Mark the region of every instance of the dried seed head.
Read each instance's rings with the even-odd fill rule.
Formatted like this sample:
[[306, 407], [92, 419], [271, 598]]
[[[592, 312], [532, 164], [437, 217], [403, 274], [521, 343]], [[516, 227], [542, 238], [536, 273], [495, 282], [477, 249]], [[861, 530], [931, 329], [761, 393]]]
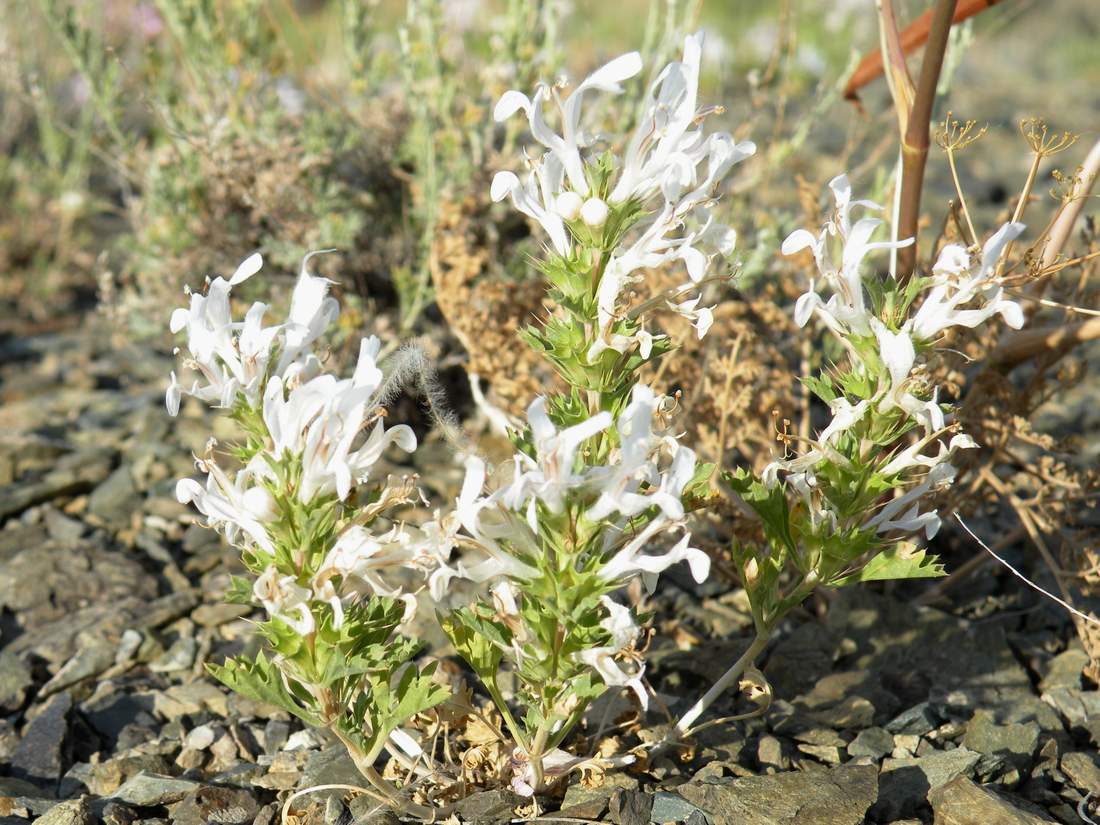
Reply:
[[1033, 153], [1040, 157], [1047, 157], [1058, 153], [1070, 147], [1078, 140], [1079, 136], [1069, 132], [1053, 133], [1049, 132], [1046, 122], [1040, 118], [1033, 117], [1024, 119], [1020, 123], [1020, 130], [1025, 140], [1031, 148]]
[[935, 138], [938, 145], [945, 151], [950, 152], [961, 151], [984, 136], [988, 127], [983, 126], [975, 132], [977, 121], [973, 120], [960, 121], [954, 118], [952, 113], [948, 112], [941, 127], [936, 133]]

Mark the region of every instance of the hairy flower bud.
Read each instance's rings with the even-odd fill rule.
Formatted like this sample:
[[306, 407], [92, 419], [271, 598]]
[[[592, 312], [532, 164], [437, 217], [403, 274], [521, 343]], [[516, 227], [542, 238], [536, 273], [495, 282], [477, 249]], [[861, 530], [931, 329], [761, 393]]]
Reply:
[[601, 226], [606, 222], [609, 215], [609, 209], [606, 203], [602, 199], [596, 198], [590, 198], [580, 207], [580, 216], [585, 224], [593, 228], [597, 228]]
[[572, 191], [565, 191], [558, 196], [555, 202], [555, 207], [559, 215], [564, 219], [568, 221], [576, 220], [581, 213], [582, 207], [585, 203], [583, 197]]

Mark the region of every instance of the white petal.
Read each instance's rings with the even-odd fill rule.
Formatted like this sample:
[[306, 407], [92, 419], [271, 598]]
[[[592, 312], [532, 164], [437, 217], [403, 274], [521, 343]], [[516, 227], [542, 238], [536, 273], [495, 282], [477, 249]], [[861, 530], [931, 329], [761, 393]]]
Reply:
[[246, 280], [256, 273], [261, 269], [263, 262], [262, 256], [258, 253], [253, 253], [240, 264], [229, 280], [230, 285], [236, 285]]

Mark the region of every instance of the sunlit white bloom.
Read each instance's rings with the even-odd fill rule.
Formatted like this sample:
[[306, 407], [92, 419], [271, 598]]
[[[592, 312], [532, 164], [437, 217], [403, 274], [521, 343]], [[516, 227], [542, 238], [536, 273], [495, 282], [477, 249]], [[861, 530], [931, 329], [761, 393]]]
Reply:
[[[948, 245], [942, 251], [932, 271], [933, 284], [908, 326], [918, 340], [932, 340], [943, 330], [952, 326], [975, 327], [995, 315], [1000, 314], [1008, 326], [1018, 329], [1024, 324], [1024, 314], [1018, 303], [1005, 298], [1003, 288], [991, 283], [990, 279], [1007, 245], [1022, 233], [1025, 227], [1019, 223], [1006, 223], [985, 243], [977, 269], [972, 271], [970, 258], [965, 249], [957, 245]], [[982, 303], [979, 308], [966, 309], [962, 308], [976, 301]]]
[[253, 594], [272, 618], [280, 619], [302, 636], [310, 634], [315, 630], [315, 621], [309, 606], [310, 590], [298, 584], [293, 576], [280, 576], [278, 570], [273, 565], [266, 568], [254, 583]]
[[[498, 172], [490, 189], [494, 201], [510, 196], [516, 208], [542, 224], [558, 254], [568, 254], [572, 245], [564, 222], [580, 219], [591, 228], [603, 227], [615, 207], [632, 200], [644, 205], [659, 197], [662, 204], [632, 227], [631, 238], [613, 252], [598, 283], [599, 336], [588, 355], [591, 360], [608, 348], [624, 353], [631, 345], [644, 343], [640, 336], [625, 336], [612, 331], [619, 298], [626, 286], [640, 277], [634, 273], [674, 262], [683, 263], [691, 284], [700, 284], [714, 254], [731, 255], [737, 234], [710, 215], [716, 188], [732, 166], [756, 152], [752, 141], [735, 142], [728, 133], [705, 134], [701, 124], [714, 109], [702, 109], [696, 104], [703, 33], [687, 37], [682, 60], [668, 64], [658, 75], [648, 91], [645, 110], [628, 142], [620, 170], [607, 199], [591, 195], [583, 151], [595, 141], [581, 126], [581, 104], [587, 91], [620, 92], [622, 82], [641, 71], [640, 56], [634, 52], [612, 61], [581, 83], [563, 103], [556, 90], [541, 84], [531, 98], [517, 91], [505, 92], [495, 108], [497, 121], [522, 110], [528, 117], [532, 136], [548, 150], [542, 157], [528, 161], [532, 169], [524, 183], [513, 172]], [[699, 296], [673, 307], [692, 321], [700, 338], [708, 331], [713, 319], [709, 308], [698, 308]], [[561, 135], [554, 131], [544, 118], [544, 105], [554, 100], [561, 112]]]
[[933, 538], [938, 531], [941, 524], [940, 518], [934, 510], [921, 513], [919, 509], [919, 501], [931, 491], [942, 489], [954, 482], [956, 470], [951, 464], [941, 463], [934, 466], [923, 480], [883, 506], [879, 512], [863, 524], [864, 529], [875, 528], [878, 533], [885, 533], [897, 530], [911, 533], [923, 530], [927, 539]]
[[375, 535], [365, 527], [354, 525], [343, 532], [332, 547], [318, 571], [313, 586], [318, 592], [336, 576], [342, 579], [341, 590], [345, 595], [352, 592], [346, 587], [349, 582], [359, 582], [376, 595], [397, 598], [405, 602], [405, 619], [409, 618], [415, 610], [416, 604], [415, 596], [405, 591], [404, 584], [389, 584], [382, 577], [384, 573], [402, 570], [419, 570], [426, 573], [434, 567], [439, 559], [438, 537], [404, 525], [397, 525], [381, 535]]
[[[567, 255], [572, 247], [558, 204], [563, 196], [559, 194], [564, 172], [560, 162], [555, 156], [531, 163], [531, 168], [523, 183], [513, 172], [503, 171], [496, 173], [491, 185], [491, 198], [496, 203], [509, 196], [515, 208], [538, 222], [546, 232], [558, 254]], [[571, 213], [573, 204], [569, 198], [565, 200], [566, 209]], [[577, 206], [576, 213], [565, 219], [574, 219], [582, 207]]]
[[705, 337], [713, 324], [714, 319], [713, 312], [714, 306], [706, 307], [699, 307], [702, 295], [700, 295], [680, 303], [669, 303], [669, 307], [682, 317], [691, 322], [696, 331], [697, 337], [700, 340]]
[[206, 486], [193, 479], [180, 479], [176, 486], [176, 498], [181, 503], [191, 503], [206, 519], [208, 526], [223, 532], [231, 542], [236, 542], [241, 534], [267, 553], [274, 553], [274, 547], [266, 525], [274, 516], [269, 492], [253, 485], [253, 480], [248, 472], [240, 471], [232, 481], [212, 458], [197, 459], [196, 465], [207, 474]]
[[938, 448], [937, 455], [925, 455], [922, 450], [942, 433], [937, 432], [918, 441], [901, 451], [879, 471], [886, 477], [898, 474], [915, 467], [931, 468], [947, 461], [959, 449], [974, 449], [979, 446], [975, 440], [965, 433], [953, 436], [946, 444], [941, 440], [936, 441]]
[[[615, 59], [593, 73], [575, 88], [571, 94], [562, 101], [557, 88], [539, 84], [532, 99], [516, 90], [507, 91], [495, 106], [494, 117], [499, 123], [521, 110], [527, 115], [532, 137], [544, 146], [561, 165], [571, 188], [581, 196], [587, 196], [589, 192], [581, 151], [593, 142], [594, 137], [581, 129], [582, 105], [585, 95], [592, 90], [615, 94], [622, 92], [621, 83], [639, 73], [642, 68], [641, 56], [635, 51]], [[554, 131], [544, 118], [543, 105], [553, 100], [560, 113], [561, 135]]]
[[[883, 222], [874, 218], [862, 218], [852, 223], [851, 210], [856, 207], [880, 211], [881, 207], [871, 201], [851, 199], [851, 187], [846, 175], [840, 174], [829, 183], [835, 205], [833, 214], [817, 237], [803, 228], [792, 232], [783, 242], [781, 250], [784, 255], [793, 255], [807, 248], [812, 252], [822, 281], [832, 293], [828, 301], [823, 301], [815, 290], [815, 281], [811, 280], [810, 290], [796, 302], [795, 321], [803, 327], [813, 314], [818, 314], [827, 326], [844, 341], [846, 335], [869, 335], [871, 318], [862, 281], [861, 269], [864, 258], [873, 250], [901, 248], [913, 244], [912, 237], [895, 243], [890, 241], [872, 242], [870, 238]], [[831, 254], [829, 238], [836, 238], [840, 247], [839, 261]]]
[[659, 574], [676, 564], [686, 561], [695, 582], [706, 581], [710, 568], [710, 559], [703, 551], [690, 546], [690, 534], [686, 534], [672, 547], [662, 553], [648, 554], [642, 552], [656, 536], [670, 529], [669, 521], [658, 516], [612, 556], [600, 570], [600, 576], [608, 581], [623, 582], [637, 574], [641, 575], [643, 583], [650, 593], [654, 590]]
[[648, 709], [648, 695], [644, 683], [645, 665], [637, 655], [630, 657], [631, 667], [626, 669], [620, 655], [632, 649], [640, 632], [629, 609], [604, 596], [600, 602], [607, 611], [607, 615], [599, 624], [610, 636], [610, 644], [580, 651], [576, 655], [577, 659], [595, 670], [605, 684], [612, 687], [627, 687], [633, 691], [643, 709]]
[[327, 330], [339, 315], [339, 303], [327, 293], [332, 282], [326, 278], [310, 275], [307, 262], [321, 251], [308, 253], [303, 260], [292, 296], [288, 317], [283, 329], [284, 340], [283, 349], [276, 372], [283, 375], [290, 365], [301, 358], [307, 351], [309, 346]]
[[[340, 380], [328, 373], [288, 390], [277, 375], [269, 381], [263, 402], [263, 417], [273, 441], [273, 454], [277, 460], [289, 453], [302, 459], [302, 476], [297, 495], [303, 503], [320, 494], [334, 494], [341, 500], [346, 499], [352, 487], [369, 479], [373, 467], [389, 444], [394, 444], [409, 453], [416, 448], [415, 434], [405, 424], [386, 429], [376, 411], [382, 375], [375, 362], [380, 346], [379, 340], [372, 336], [362, 340], [356, 369], [352, 378]], [[363, 430], [370, 430], [364, 439], [358, 440]]]
[[828, 403], [833, 414], [833, 418], [829, 425], [819, 434], [819, 441], [829, 443], [861, 421], [870, 406], [870, 402], [865, 400], [852, 405], [845, 397], [841, 396]]
[[[486, 479], [486, 465], [480, 457], [471, 456], [466, 459], [466, 476], [454, 510], [457, 522], [449, 531], [449, 545], [462, 544], [472, 550], [476, 557], [460, 556], [452, 566], [441, 560], [429, 579], [432, 597], [438, 601], [444, 599], [450, 581], [456, 578], [465, 579], [478, 583], [504, 578], [519, 580], [535, 578], [539, 573], [532, 565], [520, 558], [521, 553], [534, 560], [539, 552], [538, 541], [526, 519], [503, 504], [503, 489], [483, 496]], [[466, 533], [464, 537], [456, 536], [459, 526]]]
[[[259, 404], [266, 382], [273, 374], [300, 380], [318, 371], [309, 346], [332, 323], [338, 312], [338, 304], [327, 295], [329, 280], [309, 275], [307, 265], [312, 253], [304, 259], [286, 323], [264, 327], [263, 322], [269, 306], [258, 302], [252, 305], [241, 322], [232, 321], [231, 289], [257, 273], [262, 265], [261, 255], [255, 254], [246, 259], [228, 280], [218, 277], [208, 283], [203, 293], [191, 293], [189, 307], [176, 309], [171, 315], [170, 328], [173, 333], [187, 331], [187, 353], [183, 364], [199, 374], [188, 390], [173, 373], [166, 395], [166, 405], [170, 414], [178, 414], [181, 398], [185, 393], [217, 407], [232, 407], [240, 397], [252, 408]], [[277, 352], [280, 358], [274, 367], [270, 361]]]
[[595, 228], [601, 227], [607, 221], [609, 214], [609, 207], [602, 199], [593, 197], [585, 201], [580, 210], [579, 215], [583, 222], [590, 227]]
[[535, 496], [553, 513], [561, 512], [567, 494], [585, 481], [575, 468], [576, 454], [581, 444], [609, 427], [613, 421], [609, 412], [601, 412], [578, 424], [560, 431], [555, 426], [547, 414], [545, 398], [539, 397], [529, 405], [527, 415], [536, 454], [534, 459], [522, 454], [517, 456], [517, 477], [505, 495], [504, 500], [509, 507], [519, 510]]

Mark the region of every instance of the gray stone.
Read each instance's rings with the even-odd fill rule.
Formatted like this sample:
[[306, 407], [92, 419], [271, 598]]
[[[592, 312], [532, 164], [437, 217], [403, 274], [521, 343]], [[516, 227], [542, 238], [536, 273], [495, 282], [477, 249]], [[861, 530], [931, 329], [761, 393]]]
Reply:
[[894, 738], [892, 734], [880, 727], [871, 727], [863, 730], [848, 744], [847, 751], [850, 757], [854, 758], [867, 757], [877, 761], [893, 751], [894, 745]]
[[0, 797], [25, 797], [34, 796], [40, 793], [41, 789], [36, 785], [26, 780], [13, 777], [0, 777]]
[[464, 822], [477, 823], [484, 823], [491, 825], [508, 822], [513, 818], [516, 807], [523, 804], [523, 799], [508, 790], [496, 789], [472, 794], [456, 804], [456, 812]]
[[578, 781], [568, 786], [560, 807], [563, 815], [586, 819], [598, 819], [607, 811], [610, 798], [617, 790], [632, 790], [638, 788], [638, 780], [622, 772], [616, 772], [604, 775], [602, 784], [597, 787], [587, 787]]
[[64, 801], [52, 807], [36, 821], [36, 825], [90, 825], [94, 821], [91, 810], [85, 798], [82, 797], [78, 799]]
[[1082, 683], [1081, 676], [1084, 669], [1089, 663], [1089, 657], [1081, 647], [1072, 647], [1052, 658], [1046, 665], [1043, 677], [1039, 684], [1039, 692], [1044, 692], [1057, 688], [1081, 689]]
[[128, 464], [123, 464], [117, 468], [100, 484], [95, 488], [89, 497], [88, 504], [88, 512], [113, 527], [127, 527], [132, 513], [140, 507], [141, 496], [134, 482], [132, 471]]
[[160, 672], [164, 673], [190, 669], [193, 665], [197, 654], [198, 646], [196, 639], [192, 636], [180, 636], [165, 653], [150, 663], [149, 668], [154, 672]]
[[221, 825], [245, 825], [253, 822], [260, 809], [260, 805], [253, 794], [244, 789], [215, 786], [202, 786], [189, 791], [172, 811], [173, 825], [207, 825], [207, 823], [217, 823]]
[[698, 815], [706, 822], [711, 821], [701, 809], [690, 803], [678, 794], [666, 791], [657, 791], [653, 796], [652, 808], [650, 814], [650, 821], [659, 825], [667, 825], [667, 823], [675, 823], [688, 822], [693, 816]]
[[37, 504], [64, 496], [73, 495], [87, 491], [109, 475], [113, 461], [114, 450], [93, 449], [63, 456], [50, 471], [35, 481], [22, 481], [0, 486], [0, 521]]
[[52, 697], [44, 708], [26, 727], [13, 755], [10, 771], [13, 776], [31, 781], [52, 792], [56, 789], [64, 768], [64, 750], [68, 724], [68, 716], [72, 706], [71, 697], [65, 692]]
[[707, 813], [715, 825], [840, 825], [862, 825], [868, 810], [874, 803], [878, 793], [876, 768], [869, 765], [844, 765], [833, 769], [808, 770], [756, 777], [748, 777], [709, 783], [688, 783], [676, 789], [681, 796]]
[[[367, 795], [360, 795], [349, 801], [348, 806], [354, 825], [399, 825], [400, 819], [394, 812], [383, 806], [377, 801]], [[258, 818], [254, 825], [262, 825]]]
[[879, 820], [886, 821], [914, 814], [925, 806], [930, 792], [961, 776], [968, 776], [982, 758], [980, 754], [961, 747], [952, 750], [936, 751], [920, 758], [887, 759], [883, 762], [879, 779], [879, 800], [872, 814]]
[[112, 798], [132, 806], [141, 807], [150, 807], [164, 805], [180, 801], [190, 792], [200, 786], [194, 781], [143, 772], [130, 778], [113, 793]]
[[922, 736], [934, 730], [943, 720], [936, 715], [928, 702], [923, 702], [904, 711], [885, 725], [885, 729], [892, 734], [902, 734]]
[[1100, 794], [1100, 760], [1095, 753], [1075, 752], [1063, 754], [1060, 763], [1060, 769], [1072, 782], [1076, 788], [1087, 793]]
[[[1019, 771], [1029, 765], [1038, 746], [1040, 732], [1039, 725], [1035, 722], [1019, 724], [997, 724], [993, 713], [980, 709], [970, 721], [962, 741], [962, 746], [979, 753], [999, 758], [1007, 765]], [[998, 775], [992, 771], [989, 775]]]
[[1043, 825], [1056, 822], [1033, 809], [1026, 808], [1022, 800], [1013, 800], [978, 785], [964, 777], [959, 777], [932, 791], [930, 799], [934, 813], [934, 825], [1025, 825]]
[[652, 796], [640, 790], [619, 790], [612, 795], [609, 801], [609, 820], [617, 825], [648, 825], [653, 805], [653, 800]]
[[350, 825], [352, 818], [349, 810], [342, 800], [334, 796], [330, 796], [325, 804], [325, 809], [323, 818], [325, 825]]
[[87, 531], [89, 527], [81, 521], [70, 517], [53, 507], [46, 507], [45, 512], [45, 522], [50, 538], [62, 543], [78, 541]]
[[15, 711], [22, 707], [28, 691], [34, 683], [30, 668], [24, 658], [7, 651], [0, 651], [0, 710]]
[[[341, 743], [312, 754], [305, 766], [297, 785], [299, 789], [316, 785], [337, 784], [361, 786], [365, 780]], [[331, 795], [343, 797], [344, 791], [320, 791], [311, 794], [310, 798], [322, 803]]]
[[789, 765], [789, 761], [784, 754], [782, 742], [774, 736], [766, 735], [760, 738], [757, 744], [757, 761], [762, 768], [772, 767], [778, 769], [786, 769]]
[[106, 643], [97, 643], [82, 647], [41, 689], [38, 696], [45, 697], [99, 674], [114, 664], [117, 649], [115, 645]]

